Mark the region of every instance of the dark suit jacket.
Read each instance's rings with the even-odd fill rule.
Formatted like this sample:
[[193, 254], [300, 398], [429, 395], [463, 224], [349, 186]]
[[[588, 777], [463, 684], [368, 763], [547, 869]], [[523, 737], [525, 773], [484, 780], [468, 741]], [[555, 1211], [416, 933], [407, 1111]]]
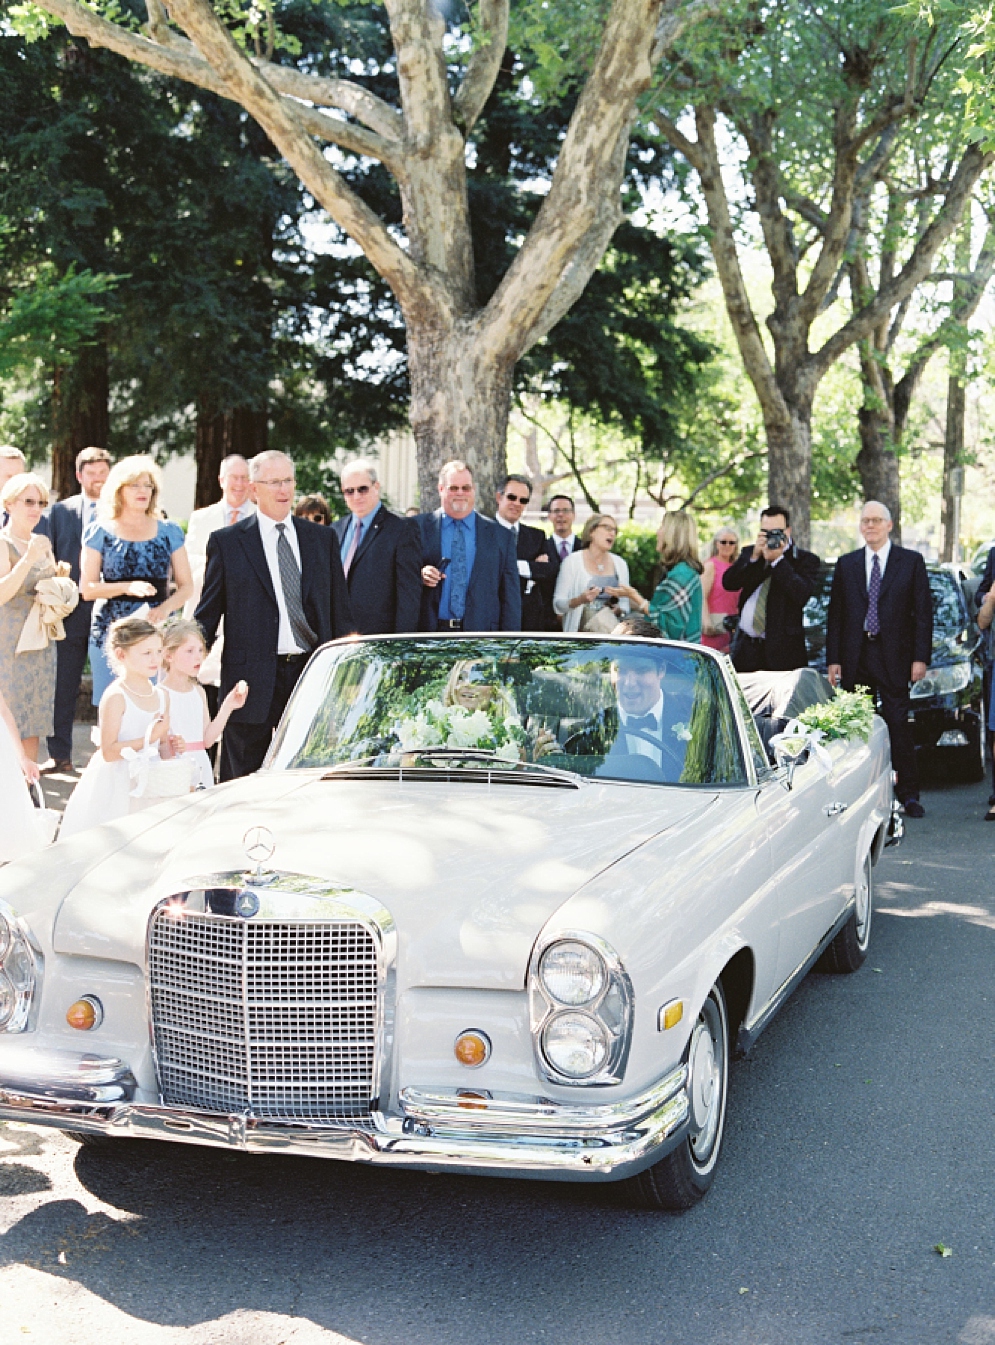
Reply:
[[745, 550], [723, 574], [723, 587], [731, 591], [740, 590], [738, 602], [740, 615], [749, 598], [769, 575], [771, 580], [766, 616], [766, 668], [770, 670], [788, 670], [806, 666], [809, 660], [803, 629], [803, 608], [815, 589], [819, 577], [820, 561], [817, 555], [794, 546], [776, 566], [771, 567], [763, 558], [752, 560], [752, 549]]
[[[517, 631], [521, 629], [521, 593], [513, 535], [492, 520], [477, 513], [475, 558], [467, 589], [464, 628], [468, 631]], [[442, 509], [418, 516], [414, 521], [419, 526], [421, 537], [421, 565], [432, 565], [438, 568], [443, 557], [440, 544]], [[438, 630], [438, 610], [442, 585], [433, 589], [423, 586], [419, 629], [426, 631]]]
[[687, 742], [677, 737], [673, 730], [679, 719], [688, 720], [690, 712], [680, 697], [667, 696], [665, 692], [660, 742], [661, 764], [657, 765], [651, 757], [629, 752], [629, 741], [621, 729], [620, 714], [615, 706], [609, 706], [591, 722], [568, 739], [563, 750], [568, 755], [604, 755], [605, 763], [595, 769], [595, 774], [628, 779], [679, 782], [687, 751]]
[[974, 595], [976, 608], [979, 612], [983, 601], [995, 582], [995, 546], [989, 551], [983, 576]]
[[[420, 539], [413, 520], [398, 516], [381, 505], [368, 529], [364, 533], [346, 579], [355, 630], [364, 634], [417, 632], [422, 592]], [[340, 547], [352, 515], [348, 515], [332, 524]]]
[[538, 556], [548, 557], [545, 533], [540, 529], [520, 522], [518, 529], [517, 544], [517, 560], [528, 562], [532, 581], [532, 592], [526, 593], [528, 581], [520, 575], [521, 600], [522, 606], [521, 629], [528, 631], [541, 631], [547, 629], [547, 607], [551, 610], [553, 590], [559, 566], [547, 559], [538, 562]]
[[[224, 620], [224, 638], [219, 695], [222, 700], [241, 678], [247, 681], [250, 690], [245, 706], [232, 716], [233, 720], [251, 724], [265, 723], [272, 700], [276, 681], [279, 609], [255, 515], [212, 533], [208, 541], [204, 588], [194, 616], [203, 626], [209, 647], [214, 643], [222, 616]], [[317, 636], [317, 645], [349, 633], [353, 628], [336, 535], [333, 530], [298, 518], [291, 518], [300, 548], [303, 604], [306, 620]]]
[[[56, 561], [64, 561], [70, 564], [70, 576], [78, 586], [80, 579], [80, 564], [82, 547], [83, 513], [84, 497], [80, 494], [54, 503], [47, 518], [48, 532]], [[80, 601], [76, 608], [64, 621], [66, 636], [71, 639], [87, 638], [89, 633], [93, 603]]]
[[[544, 589], [543, 596], [545, 623], [544, 629], [551, 631], [562, 631], [562, 621], [553, 608], [552, 601], [561, 561], [558, 548], [560, 539], [554, 535], [546, 538], [544, 551], [549, 558], [551, 567], [547, 582], [548, 592]], [[571, 535], [569, 555], [581, 547], [577, 536]]]
[[[900, 694], [909, 686], [912, 662], [931, 663], [933, 622], [931, 593], [923, 557], [917, 552], [897, 546], [893, 542], [882, 580], [878, 606], [881, 651], [889, 682], [887, 689]], [[865, 547], [840, 557], [836, 565], [829, 602], [826, 649], [827, 663], [841, 665], [843, 688], [853, 690], [864, 639], [864, 623], [867, 611], [867, 592]]]

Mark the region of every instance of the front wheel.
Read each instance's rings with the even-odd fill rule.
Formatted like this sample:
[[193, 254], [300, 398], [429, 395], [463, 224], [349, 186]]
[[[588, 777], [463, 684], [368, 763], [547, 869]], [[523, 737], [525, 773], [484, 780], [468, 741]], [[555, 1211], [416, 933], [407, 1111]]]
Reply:
[[631, 1203], [646, 1208], [679, 1211], [689, 1209], [701, 1200], [712, 1184], [720, 1153], [726, 1115], [729, 1065], [728, 1019], [724, 994], [720, 983], [716, 983], [705, 1000], [690, 1038], [687, 1062], [691, 1128], [689, 1134], [676, 1149], [651, 1167], [624, 1183], [625, 1193]]
[[829, 973], [852, 973], [858, 970], [866, 959], [870, 941], [873, 903], [873, 872], [871, 854], [867, 852], [856, 887], [854, 907], [848, 920], [827, 948], [819, 962], [819, 969]]

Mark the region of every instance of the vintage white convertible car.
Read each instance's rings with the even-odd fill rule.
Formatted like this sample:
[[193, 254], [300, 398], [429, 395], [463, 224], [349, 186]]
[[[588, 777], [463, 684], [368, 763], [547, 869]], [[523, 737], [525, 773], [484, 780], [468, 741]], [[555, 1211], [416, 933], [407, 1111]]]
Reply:
[[628, 1182], [634, 1200], [679, 1209], [699, 1199], [713, 1179], [723, 1137], [731, 1053], [746, 1050], [818, 957], [832, 970], [854, 971], [865, 958], [872, 923], [872, 868], [895, 827], [887, 733], [877, 718], [868, 741], [835, 742], [772, 764], [730, 663], [700, 646], [620, 638], [509, 635], [386, 637], [336, 641], [312, 658], [259, 775], [147, 809], [0, 870], [0, 1118], [56, 1125], [93, 1144], [135, 1137], [482, 1174]]

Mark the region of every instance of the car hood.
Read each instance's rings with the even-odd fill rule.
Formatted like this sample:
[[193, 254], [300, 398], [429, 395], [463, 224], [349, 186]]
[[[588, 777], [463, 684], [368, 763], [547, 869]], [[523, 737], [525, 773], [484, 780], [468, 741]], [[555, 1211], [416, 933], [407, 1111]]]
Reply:
[[66, 898], [57, 916], [53, 942], [56, 951], [142, 963], [148, 915], [159, 900], [191, 885], [198, 876], [247, 868], [243, 839], [249, 826], [264, 825], [272, 832], [276, 849], [266, 868], [312, 876], [367, 893], [390, 910], [398, 929], [398, 972], [400, 984], [520, 989], [535, 938], [554, 911], [596, 875], [663, 831], [683, 832], [718, 800], [714, 791], [590, 782], [579, 789], [469, 783], [323, 778], [314, 772], [265, 774], [208, 792], [202, 802], [133, 835], [131, 843], [88, 871]]

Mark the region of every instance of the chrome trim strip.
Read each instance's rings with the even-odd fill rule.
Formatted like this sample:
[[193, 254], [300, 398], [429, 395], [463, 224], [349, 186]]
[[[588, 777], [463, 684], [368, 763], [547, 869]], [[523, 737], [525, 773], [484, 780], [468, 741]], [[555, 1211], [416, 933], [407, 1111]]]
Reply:
[[[0, 1060], [0, 1119], [52, 1126], [119, 1138], [149, 1138], [259, 1153], [303, 1155], [400, 1167], [526, 1178], [607, 1181], [631, 1176], [656, 1162], [685, 1139], [689, 1115], [686, 1067], [678, 1067], [635, 1098], [599, 1107], [576, 1107], [543, 1099], [472, 1099], [471, 1109], [452, 1092], [405, 1091], [405, 1118], [375, 1114], [373, 1132], [343, 1130], [304, 1123], [287, 1125], [234, 1116], [101, 1098], [86, 1100], [29, 1091], [7, 1078]], [[103, 1061], [105, 1068], [122, 1063]]]

